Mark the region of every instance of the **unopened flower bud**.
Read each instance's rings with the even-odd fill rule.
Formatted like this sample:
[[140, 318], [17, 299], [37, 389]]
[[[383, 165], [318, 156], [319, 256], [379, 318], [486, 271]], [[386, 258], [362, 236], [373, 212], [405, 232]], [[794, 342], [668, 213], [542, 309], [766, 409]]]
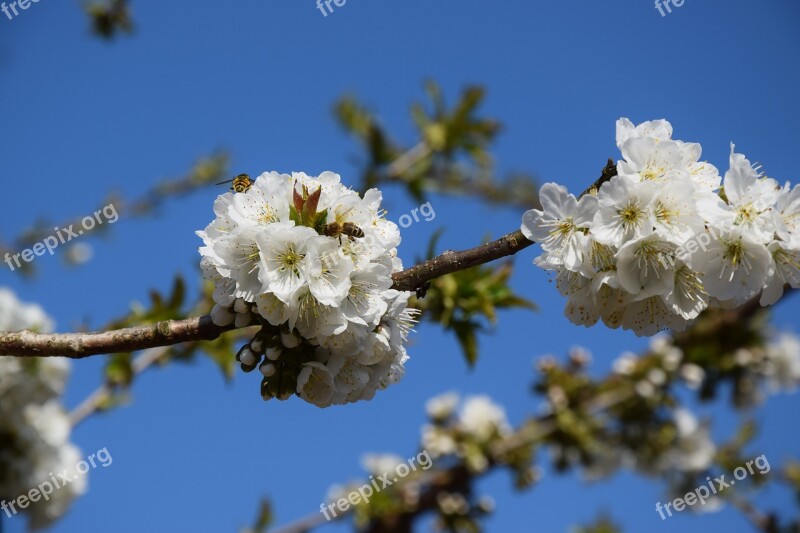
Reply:
[[276, 368], [274, 364], [264, 361], [259, 367], [259, 369], [264, 376], [268, 378], [274, 375], [276, 371]]
[[230, 325], [234, 321], [235, 315], [229, 308], [225, 308], [215, 304], [210, 314], [213, 323], [218, 326], [222, 327]]
[[239, 353], [239, 361], [243, 364], [247, 366], [253, 366], [258, 363], [258, 358], [250, 348], [246, 347]]

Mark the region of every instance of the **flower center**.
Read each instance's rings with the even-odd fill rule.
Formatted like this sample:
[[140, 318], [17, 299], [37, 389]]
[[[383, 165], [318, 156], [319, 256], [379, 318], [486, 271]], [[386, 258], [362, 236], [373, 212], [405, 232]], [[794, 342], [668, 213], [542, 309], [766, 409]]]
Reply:
[[677, 217], [678, 213], [677, 211], [671, 210], [666, 205], [659, 201], [657, 204], [655, 211], [655, 215], [657, 220], [665, 225], [669, 225], [673, 219], [673, 218]]
[[759, 213], [754, 207], [752, 203], [742, 206], [737, 209], [737, 216], [735, 222], [735, 224], [751, 223], [755, 220]]
[[638, 221], [642, 219], [642, 210], [638, 205], [631, 203], [617, 211], [622, 220], [623, 227], [626, 229], [636, 225]]
[[727, 244], [723, 257], [724, 259], [729, 261], [734, 267], [738, 267], [745, 257], [745, 251], [740, 241], [732, 241]]
[[294, 249], [290, 247], [286, 251], [280, 258], [284, 268], [289, 269], [296, 273], [298, 272], [298, 264], [303, 260], [304, 256], [303, 254], [297, 253]]

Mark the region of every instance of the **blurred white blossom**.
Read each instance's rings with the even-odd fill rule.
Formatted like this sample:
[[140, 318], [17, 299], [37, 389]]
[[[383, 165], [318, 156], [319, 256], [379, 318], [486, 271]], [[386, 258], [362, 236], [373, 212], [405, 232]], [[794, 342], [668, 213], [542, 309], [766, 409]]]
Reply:
[[698, 420], [690, 411], [681, 408], [675, 410], [673, 414], [677, 432], [677, 436], [673, 450], [665, 456], [669, 466], [678, 470], [686, 472], [699, 472], [705, 470], [712, 464], [716, 451], [716, 446], [711, 438], [708, 428]]
[[508, 435], [511, 431], [504, 409], [492, 401], [487, 395], [467, 397], [459, 415], [460, 427], [479, 441], [486, 441], [495, 434]]
[[[0, 355], [0, 441], [3, 445], [0, 449], [0, 499], [11, 500], [50, 480], [53, 472], [69, 471], [75, 480], [52, 493], [48, 500], [41, 499], [25, 509], [32, 529], [46, 527], [63, 515], [75, 497], [86, 492], [86, 477], [75, 475], [74, 468], [81, 458], [81, 452], [70, 442], [71, 424], [61, 401], [69, 372], [69, 360], [60, 358], [18, 358]], [[29, 329], [45, 332], [52, 330], [52, 321], [38, 305], [21, 303], [9, 289], [0, 288], [0, 330], [9, 331]]]
[[770, 387], [773, 391], [786, 390], [791, 391], [795, 390], [800, 382], [800, 338], [790, 333], [783, 333], [775, 340], [767, 344], [765, 348], [766, 354], [766, 361], [764, 373], [768, 380]]

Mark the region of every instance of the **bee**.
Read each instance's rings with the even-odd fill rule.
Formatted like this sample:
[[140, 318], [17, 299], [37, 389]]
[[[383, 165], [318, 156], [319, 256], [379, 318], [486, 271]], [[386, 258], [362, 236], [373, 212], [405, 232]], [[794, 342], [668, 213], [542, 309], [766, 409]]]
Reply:
[[346, 222], [342, 223], [338, 222], [332, 222], [334, 223], [327, 224], [324, 229], [324, 235], [334, 237], [338, 237], [341, 245], [341, 235], [347, 235], [352, 241], [355, 236], [355, 238], [363, 238], [365, 234], [362, 229], [355, 224], [350, 222]]
[[243, 173], [236, 176], [235, 178], [218, 183], [217, 185], [232, 183], [231, 191], [232, 190], [237, 193], [244, 193], [248, 191], [254, 182], [247, 173]]

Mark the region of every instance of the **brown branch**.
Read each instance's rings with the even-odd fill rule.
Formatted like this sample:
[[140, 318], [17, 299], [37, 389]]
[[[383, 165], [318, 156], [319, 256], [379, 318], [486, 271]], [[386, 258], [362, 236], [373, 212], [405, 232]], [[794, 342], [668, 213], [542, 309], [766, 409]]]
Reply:
[[[534, 244], [525, 237], [519, 229], [498, 239], [470, 249], [458, 252], [448, 251], [439, 256], [393, 275], [394, 284], [392, 288], [403, 291], [414, 291], [424, 286], [427, 282], [444, 275], [463, 270], [512, 255]], [[600, 176], [591, 186], [581, 193], [580, 197], [596, 192], [602, 185], [616, 175], [616, 166], [611, 158], [609, 159]]]
[[[198, 340], [213, 340], [224, 332], [235, 328], [215, 326], [208, 315], [177, 321], [165, 321], [151, 325], [87, 334], [39, 334], [28, 331], [0, 333], [0, 354], [22, 357], [36, 357], [59, 356], [77, 359], [100, 354], [128, 352]], [[533, 244], [518, 230], [497, 240], [460, 252], [448, 251], [437, 257], [393, 275], [393, 288], [402, 291], [412, 291], [438, 277], [489, 262], [499, 258], [511, 255]]]
[[[232, 326], [217, 327], [208, 315], [178, 321], [164, 321], [151, 325], [94, 333], [39, 334], [28, 331], [0, 333], [0, 354], [21, 357], [65, 357], [76, 359], [102, 354], [130, 352], [192, 341], [217, 339], [222, 333], [236, 328]], [[432, 280], [447, 274], [463, 270], [514, 254], [533, 244], [518, 230], [496, 240], [462, 251], [446, 251], [441, 255], [403, 271], [393, 274], [393, 288], [402, 291], [413, 291], [419, 289]], [[614, 163], [610, 160], [599, 179], [583, 192], [582, 196], [596, 190], [615, 173]]]
[[523, 249], [534, 244], [525, 237], [519, 229], [494, 241], [466, 250], [457, 252], [447, 251], [441, 255], [393, 275], [393, 288], [402, 291], [413, 291], [434, 279], [454, 272], [463, 270], [514, 254]]
[[222, 327], [215, 325], [208, 315], [181, 320], [162, 321], [151, 325], [94, 333], [39, 334], [28, 331], [10, 332], [0, 332], [0, 353], [20, 357], [64, 357], [79, 359], [95, 355], [113, 353], [123, 353], [199, 340], [214, 340], [227, 331], [235, 329], [233, 325]]
[[[198, 340], [213, 340], [226, 331], [231, 330], [234, 326], [222, 327], [216, 326], [208, 315], [177, 321], [165, 321], [151, 325], [94, 333], [39, 334], [28, 331], [0, 333], [0, 354], [22, 357], [39, 357], [58, 356], [78, 359], [94, 355], [134, 351]], [[495, 241], [460, 252], [448, 252], [409, 269], [393, 274], [393, 288], [403, 291], [411, 291], [440, 276], [489, 262], [515, 253], [533, 244], [518, 230]]]

